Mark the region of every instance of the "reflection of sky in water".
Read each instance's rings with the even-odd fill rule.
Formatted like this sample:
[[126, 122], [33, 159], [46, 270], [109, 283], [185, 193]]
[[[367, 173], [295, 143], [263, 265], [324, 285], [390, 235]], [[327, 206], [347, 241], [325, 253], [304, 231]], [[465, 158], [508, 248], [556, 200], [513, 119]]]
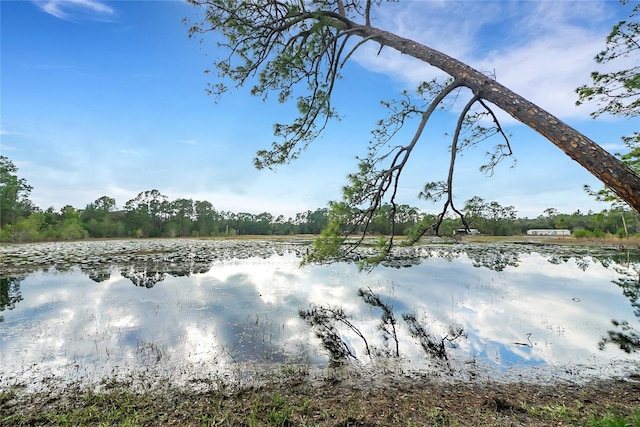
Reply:
[[[373, 346], [382, 347], [378, 327], [380, 311], [363, 303], [356, 293], [358, 288], [370, 287], [392, 305], [399, 320], [400, 349], [408, 368], [428, 367], [429, 361], [400, 318], [402, 313], [412, 312], [437, 336], [445, 336], [450, 325], [462, 325], [467, 337], [456, 340], [456, 347], [446, 350], [453, 360], [493, 365], [499, 370], [532, 366], [574, 367], [584, 365], [606, 368], [614, 360], [623, 365], [638, 359], [611, 344], [599, 351], [598, 343], [612, 328], [611, 319], [625, 320], [637, 328], [638, 322], [630, 302], [612, 281], [621, 276], [615, 269], [592, 260], [587, 268], [581, 270], [574, 259], [554, 264], [536, 253], [521, 254], [517, 266], [506, 266], [501, 272], [479, 267], [465, 254], [452, 261], [435, 256], [409, 268], [378, 267], [369, 274], [358, 272], [356, 265], [347, 263], [299, 268], [299, 260], [294, 253], [214, 262], [208, 272], [176, 277], [166, 273], [152, 288], [133, 286], [130, 269], [111, 269], [109, 279], [96, 283], [81, 271], [31, 273], [19, 284], [23, 299], [11, 310], [3, 310], [0, 325], [0, 360], [4, 380], [16, 379], [36, 365], [39, 373], [66, 373], [98, 378], [122, 370], [146, 369], [151, 366], [169, 372], [221, 373], [235, 362], [288, 362], [302, 353], [314, 363], [325, 363], [324, 354], [309, 327], [299, 318], [298, 311], [314, 304], [344, 308]], [[366, 364], [364, 346], [359, 338], [341, 327], [345, 339]]]

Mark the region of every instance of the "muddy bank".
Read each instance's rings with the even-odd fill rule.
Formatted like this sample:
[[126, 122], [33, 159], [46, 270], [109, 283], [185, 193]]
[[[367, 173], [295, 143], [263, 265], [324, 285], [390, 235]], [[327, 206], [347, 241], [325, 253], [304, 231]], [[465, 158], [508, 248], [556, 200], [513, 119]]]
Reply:
[[190, 389], [169, 387], [147, 391], [134, 391], [125, 383], [109, 383], [100, 393], [71, 386], [59, 394], [54, 393], [22, 394], [17, 390], [0, 393], [0, 425], [134, 425], [147, 426], [194, 425], [239, 426], [248, 425], [299, 426], [414, 426], [421, 425], [455, 426], [478, 425], [505, 426], [589, 426], [640, 425], [640, 386], [635, 378], [580, 383], [562, 382], [546, 384], [530, 383], [480, 383], [435, 381], [425, 378], [408, 380], [394, 379], [378, 383], [375, 387], [332, 379], [317, 383], [298, 378], [283, 380], [274, 379], [259, 386], [198, 391]]

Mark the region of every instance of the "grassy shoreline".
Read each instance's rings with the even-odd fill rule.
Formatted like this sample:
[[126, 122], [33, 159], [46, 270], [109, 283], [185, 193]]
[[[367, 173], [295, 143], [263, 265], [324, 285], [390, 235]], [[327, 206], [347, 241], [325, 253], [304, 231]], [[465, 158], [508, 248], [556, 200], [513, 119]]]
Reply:
[[373, 386], [364, 382], [359, 385], [334, 379], [315, 383], [298, 378], [271, 382], [257, 386], [203, 391], [168, 387], [144, 391], [134, 391], [128, 384], [112, 382], [100, 392], [80, 386], [73, 386], [58, 394], [43, 392], [32, 394], [13, 389], [0, 393], [0, 425], [15, 426], [27, 425], [138, 426], [458, 426], [640, 426], [640, 385], [637, 381], [621, 380], [598, 381], [582, 384], [563, 382], [551, 384], [485, 382], [481, 383], [435, 381], [427, 378], [378, 382]]

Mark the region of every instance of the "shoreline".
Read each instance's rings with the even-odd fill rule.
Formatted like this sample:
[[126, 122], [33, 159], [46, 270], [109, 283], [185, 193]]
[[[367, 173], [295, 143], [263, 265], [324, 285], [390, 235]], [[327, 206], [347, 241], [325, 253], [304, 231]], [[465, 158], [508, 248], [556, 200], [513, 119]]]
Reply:
[[329, 377], [317, 383], [297, 376], [288, 379], [272, 378], [269, 382], [246, 387], [228, 387], [219, 384], [217, 389], [201, 391], [165, 384], [162, 388], [140, 391], [125, 382], [107, 381], [99, 392], [79, 386], [72, 386], [59, 393], [45, 391], [33, 394], [23, 393], [17, 388], [0, 392], [0, 425], [72, 425], [235, 426], [239, 425], [302, 426], [337, 426], [436, 425], [547, 426], [554, 425], [595, 426], [640, 425], [640, 375], [630, 379], [595, 380], [585, 383], [561, 382], [544, 384], [520, 382], [502, 383], [498, 382], [436, 381], [426, 378], [406, 380], [389, 379], [371, 386], [366, 383], [357, 386], [351, 382]]

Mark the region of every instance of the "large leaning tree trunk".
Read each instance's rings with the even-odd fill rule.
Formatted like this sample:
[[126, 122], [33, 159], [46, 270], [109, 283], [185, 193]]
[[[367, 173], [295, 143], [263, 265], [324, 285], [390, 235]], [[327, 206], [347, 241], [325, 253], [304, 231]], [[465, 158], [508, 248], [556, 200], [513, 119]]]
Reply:
[[595, 176], [636, 210], [640, 212], [640, 177], [629, 167], [593, 141], [548, 112], [513, 92], [493, 79], [456, 59], [431, 48], [413, 41], [376, 28], [364, 26], [353, 26], [358, 34], [428, 63], [440, 69], [455, 78], [463, 80], [463, 85], [469, 88], [477, 96], [494, 104], [522, 123], [528, 126], [542, 135]]
[[[257, 167], [268, 167], [294, 159], [324, 128], [329, 120], [337, 115], [331, 107], [331, 95], [341, 67], [362, 44], [372, 42], [393, 49], [436, 67], [452, 77], [452, 83], [442, 87], [441, 95], [435, 95], [428, 109], [421, 112], [423, 120], [412, 141], [394, 153], [388, 153], [384, 157], [393, 159], [391, 166], [383, 171], [374, 171], [373, 166], [378, 164], [377, 159], [361, 164], [360, 176], [369, 176], [369, 187], [365, 188], [362, 180], [357, 179], [351, 190], [355, 204], [368, 200], [371, 204], [364, 222], [368, 223], [374, 210], [380, 207], [382, 194], [391, 188], [393, 202], [399, 176], [429, 117], [437, 105], [455, 89], [466, 87], [474, 94], [460, 117], [452, 147], [452, 159], [446, 189], [449, 203], [454, 210], [451, 194], [451, 184], [456, 152], [457, 137], [464, 118], [473, 104], [480, 104], [496, 119], [484, 100], [498, 107], [545, 137], [596, 177], [632, 207], [640, 213], [640, 176], [593, 141], [549, 113], [513, 92], [490, 77], [456, 59], [422, 44], [372, 26], [370, 16], [372, 7], [380, 4], [381, 0], [302, 0], [298, 1], [276, 0], [187, 0], [192, 4], [205, 8], [205, 19], [190, 27], [190, 35], [212, 32], [221, 33], [224, 41], [218, 45], [229, 55], [215, 63], [219, 76], [232, 81], [236, 87], [255, 81], [252, 93], [266, 98], [269, 92], [276, 91], [281, 102], [291, 99], [295, 86], [306, 85], [306, 96], [298, 96], [297, 103], [300, 115], [292, 124], [275, 125], [275, 135], [282, 138], [283, 142], [273, 144], [273, 149], [260, 151], [255, 161]], [[229, 88], [218, 82], [210, 91], [220, 95]]]

